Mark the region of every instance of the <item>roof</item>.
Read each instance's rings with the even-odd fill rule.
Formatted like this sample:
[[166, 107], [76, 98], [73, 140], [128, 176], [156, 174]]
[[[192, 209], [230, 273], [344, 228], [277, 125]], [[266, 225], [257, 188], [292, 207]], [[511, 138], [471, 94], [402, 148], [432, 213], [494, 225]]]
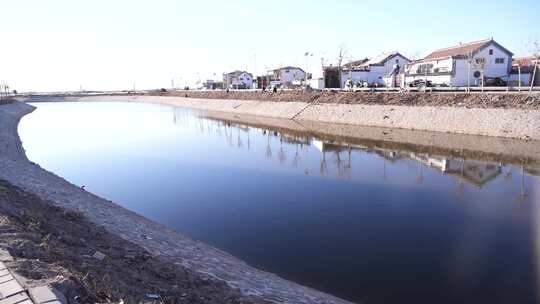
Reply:
[[238, 70], [228, 73], [226, 73], [226, 75], [230, 75], [232, 74], [237, 75], [241, 75], [239, 74], [245, 73], [251, 76], [252, 78], [252, 74], [246, 71], [243, 71]]
[[284, 66], [286, 67], [281, 67], [277, 69], [272, 70], [274, 71], [285, 70], [297, 69], [302, 71], [303, 73], [304, 71], [303, 69], [299, 67], [289, 66]]
[[399, 55], [400, 56], [410, 61], [409, 59], [402, 55], [398, 52], [391, 52], [387, 53], [383, 53], [375, 57], [374, 57], [363, 64], [364, 65], [379, 65], [384, 64], [389, 60], [394, 57]]
[[392, 58], [399, 55], [400, 56], [404, 58], [408, 61], [410, 61], [410, 60], [398, 52], [391, 52], [387, 53], [383, 53], [377, 56], [370, 59], [367, 58], [355, 61], [353, 61], [342, 66], [346, 68], [351, 68], [363, 66], [378, 65], [382, 65]]
[[470, 54], [474, 54], [493, 43], [511, 56], [514, 54], [490, 38], [491, 39], [487, 39], [473, 42], [466, 43], [451, 47], [440, 49], [433, 52], [424, 58], [423, 60], [461, 56], [467, 56]]
[[513, 58], [512, 63], [514, 66], [520, 65], [518, 66], [534, 66], [535, 62], [538, 64], [539, 62], [540, 64], [540, 58], [536, 58], [533, 56], [530, 56], [526, 57]]
[[357, 61], [352, 61], [348, 63], [343, 65], [343, 66], [348, 68], [349, 67], [353, 67], [362, 65], [368, 61], [370, 60], [367, 58], [363, 58], [365, 59], [355, 60]]

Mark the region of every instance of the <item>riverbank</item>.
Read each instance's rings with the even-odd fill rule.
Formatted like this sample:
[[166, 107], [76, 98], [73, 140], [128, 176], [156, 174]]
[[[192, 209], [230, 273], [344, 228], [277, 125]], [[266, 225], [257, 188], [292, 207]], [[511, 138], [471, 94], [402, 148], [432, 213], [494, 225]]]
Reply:
[[[75, 220], [83, 226], [78, 228], [90, 234], [82, 238], [67, 238], [61, 234], [47, 233], [47, 229], [36, 225], [37, 233], [56, 236], [60, 248], [76, 247], [77, 261], [73, 255], [57, 255], [50, 263], [40, 264], [48, 271], [60, 264], [72, 274], [73, 282], [77, 282], [77, 277], [91, 264], [78, 262], [89, 258], [84, 256], [92, 254], [89, 261], [96, 262], [94, 282], [101, 282], [103, 278], [116, 279], [115, 273], [121, 268], [125, 277], [121, 279], [118, 293], [103, 295], [114, 299], [134, 297], [145, 298], [145, 294], [160, 292], [171, 299], [170, 303], [224, 303], [267, 303], [344, 303], [348, 302], [283, 279], [273, 274], [258, 270], [228, 254], [203, 243], [191, 239], [123, 208], [116, 204], [96, 196], [76, 186], [28, 161], [16, 132], [18, 122], [21, 117], [33, 111], [33, 107], [22, 102], [0, 106], [0, 180], [5, 180], [4, 187], [9, 195], [26, 197], [45, 208], [33, 212], [33, 217], [50, 228], [52, 232], [60, 233], [58, 228], [69, 224], [58, 218], [48, 219], [46, 215], [67, 212], [64, 221]], [[109, 240], [104, 244], [87, 241], [92, 238], [92, 231]], [[48, 220], [59, 221], [63, 226], [49, 226]], [[145, 276], [140, 276], [138, 272], [143, 265], [147, 267]], [[35, 238], [35, 244], [44, 244], [40, 241], [43, 234], [38, 234]], [[173, 291], [180, 286], [184, 288], [179, 296]], [[18, 223], [22, 226], [37, 222], [32, 220]], [[153, 290], [142, 290], [146, 286], [155, 286]], [[36, 261], [43, 257], [38, 254], [32, 258]], [[138, 254], [132, 259], [131, 248]], [[102, 255], [92, 253], [97, 247]], [[136, 257], [143, 256], [150, 258], [145, 261]], [[198, 298], [196, 302], [189, 300], [192, 296]], [[24, 243], [25, 239], [19, 238], [17, 242]], [[49, 210], [47, 205], [57, 209]], [[20, 257], [14, 249], [14, 256]], [[209, 298], [201, 294], [209, 293]], [[152, 261], [158, 264], [147, 263]]]
[[66, 210], [44, 200], [5, 181], [0, 180], [0, 248], [7, 249], [15, 260], [9, 263], [12, 270], [26, 278], [26, 285], [43, 284], [51, 285], [68, 299], [70, 303], [104, 303], [117, 302], [121, 299], [126, 303], [152, 302], [152, 294], [164, 303], [268, 303], [253, 297], [245, 297], [236, 290], [232, 290], [223, 282], [203, 279], [187, 269], [175, 269], [166, 261], [152, 256], [144, 249], [119, 237], [92, 223], [80, 213]]
[[[319, 123], [386, 128], [395, 130], [400, 129], [426, 131], [444, 133], [464, 134], [540, 141], [540, 109], [536, 109], [538, 101], [532, 102], [530, 108], [511, 107], [485, 108], [461, 106], [431, 106], [419, 105], [421, 100], [428, 97], [418, 97], [415, 106], [405, 105], [407, 100], [402, 100], [399, 94], [393, 94], [400, 105], [355, 103], [351, 104], [334, 102], [330, 103], [291, 101], [283, 102], [236, 99], [208, 99], [162, 96], [79, 96], [33, 97], [20, 99], [27, 102], [52, 101], [125, 101], [158, 103], [206, 111], [227, 113], [237, 115], [247, 115], [263, 117], [288, 119], [303, 123]], [[528, 95], [515, 95], [521, 98], [529, 98]], [[413, 95], [414, 96], [430, 96], [428, 95]], [[384, 94], [373, 94], [379, 96]]]
[[270, 101], [275, 102], [299, 102], [325, 104], [351, 104], [374, 105], [413, 106], [456, 107], [475, 108], [523, 109], [540, 109], [540, 92], [515, 92], [511, 93], [501, 92], [470, 93], [444, 92], [433, 93], [415, 92], [380, 92], [376, 93], [362, 92], [303, 91], [297, 90], [292, 91], [288, 90], [274, 93], [258, 91], [209, 91], [180, 91], [152, 92], [147, 95], [162, 96], [185, 97], [203, 99], [242, 100]]

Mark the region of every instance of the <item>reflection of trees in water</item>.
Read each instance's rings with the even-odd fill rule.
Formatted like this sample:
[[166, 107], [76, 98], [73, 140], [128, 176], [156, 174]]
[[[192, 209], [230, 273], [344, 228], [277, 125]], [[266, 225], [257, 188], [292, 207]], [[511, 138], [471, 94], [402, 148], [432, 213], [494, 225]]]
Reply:
[[292, 165], [292, 166], [296, 168], [297, 167], [299, 163], [301, 158], [300, 159], [299, 150], [299, 146], [297, 143], [295, 146], [295, 154], [293, 158]]
[[243, 143], [240, 135], [240, 130], [238, 127], [237, 138], [237, 145], [240, 149], [241, 148], [243, 147]]
[[343, 151], [341, 148], [337, 150], [336, 151], [336, 160], [337, 176], [341, 178], [349, 179], [351, 178], [352, 168], [351, 157], [352, 149], [349, 145], [346, 150], [347, 154], [347, 158], [345, 159], [342, 158], [341, 154]]
[[322, 158], [320, 164], [320, 175], [322, 176], [326, 176], [328, 172], [326, 160], [326, 151], [323, 150], [322, 153]]
[[265, 155], [267, 159], [271, 159], [272, 157], [272, 151], [270, 143], [270, 135], [268, 131], [267, 136], [267, 140], [266, 151]]
[[528, 195], [526, 192], [525, 185], [525, 175], [524, 168], [525, 167], [521, 166], [521, 170], [520, 185], [520, 200], [522, 201], [526, 200], [526, 199]]
[[[465, 192], [465, 187], [464, 180], [461, 178], [459, 178], [458, 181], [458, 186], [457, 191], [460, 196], [462, 196]], [[461, 166], [460, 171], [461, 176], [463, 176], [465, 172], [465, 159], [458, 159], [460, 160], [456, 160], [461, 162]]]
[[251, 148], [250, 145], [250, 131], [248, 128], [246, 132], [247, 134], [247, 149], [249, 152]]
[[[290, 158], [292, 168], [301, 168], [305, 174], [316, 174], [310, 166], [317, 165], [309, 162], [311, 152], [321, 151], [319, 171], [320, 176], [327, 176], [331, 175], [339, 178], [352, 179], [352, 150], [368, 154], [377, 153], [382, 159], [382, 180], [386, 181], [390, 176], [387, 162], [394, 163], [401, 159], [418, 161], [418, 166], [410, 165], [412, 177], [417, 184], [424, 184], [424, 168], [436, 168], [445, 175], [452, 175], [457, 181], [456, 186], [459, 196], [466, 192], [467, 184], [471, 183], [480, 187], [496, 176], [496, 169], [503, 165], [493, 164], [474, 159], [468, 160], [428, 153], [420, 153], [374, 147], [367, 147], [356, 144], [340, 143], [328, 141], [319, 146], [322, 140], [311, 137], [279, 132], [272, 130], [215, 120], [198, 118], [196, 122], [192, 116], [179, 111], [174, 113], [173, 119], [176, 124], [187, 126], [197, 133], [202, 132], [214, 136], [225, 137], [226, 142], [231, 146], [250, 151], [253, 145], [250, 130], [254, 130], [259, 135], [259, 130], [266, 138], [265, 155], [266, 159], [272, 159], [274, 153], [272, 145], [277, 145], [277, 140], [279, 135], [279, 144], [277, 158], [280, 164], [288, 164]], [[525, 173], [525, 168], [521, 167], [519, 199], [523, 200], [527, 199]], [[519, 174], [516, 167], [513, 172], [509, 167], [501, 177], [517, 187], [517, 177], [513, 179], [512, 174]], [[304, 143], [309, 148], [304, 150]], [[276, 137], [273, 143], [271, 137]], [[245, 138], [242, 131], [246, 133]], [[255, 151], [259, 151], [255, 146]], [[256, 140], [256, 144], [260, 141]]]
[[281, 164], [284, 164], [286, 160], [286, 155], [283, 149], [283, 140], [281, 136], [280, 139], [280, 149], [278, 153], [278, 159]]

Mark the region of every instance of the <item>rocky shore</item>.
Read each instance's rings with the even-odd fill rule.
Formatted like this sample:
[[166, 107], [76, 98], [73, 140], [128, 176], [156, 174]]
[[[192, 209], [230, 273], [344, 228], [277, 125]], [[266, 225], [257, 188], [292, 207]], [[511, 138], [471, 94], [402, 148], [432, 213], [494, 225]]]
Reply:
[[21, 117], [33, 111], [33, 107], [23, 103], [14, 103], [0, 106], [0, 213], [8, 233], [2, 235], [3, 244], [16, 258], [21, 259], [17, 269], [32, 279], [49, 281], [71, 296], [68, 290], [74, 290], [78, 295], [71, 298], [73, 304], [85, 297], [92, 300], [118, 301], [122, 299], [133, 299], [127, 303], [150, 302], [157, 296], [166, 303], [297, 303], [304, 304], [334, 303], [339, 304], [348, 302], [289, 281], [267, 272], [261, 271], [226, 253], [203, 243], [191, 239], [123, 208], [112, 202], [96, 196], [39, 167], [26, 158], [16, 131], [18, 122]]

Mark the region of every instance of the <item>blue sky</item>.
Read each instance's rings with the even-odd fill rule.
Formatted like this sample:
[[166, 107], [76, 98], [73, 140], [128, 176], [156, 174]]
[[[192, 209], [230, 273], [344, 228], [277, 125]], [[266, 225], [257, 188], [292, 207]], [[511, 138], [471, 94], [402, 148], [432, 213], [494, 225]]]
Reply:
[[[286, 65], [298, 65], [318, 74], [322, 57], [329, 61], [335, 60], [340, 46], [345, 44], [350, 59], [375, 56], [384, 52], [398, 50], [407, 56], [422, 57], [434, 49], [491, 37], [518, 55], [530, 54], [532, 41], [540, 39], [540, 0], [498, 1], [415, 1], [354, 1], [350, 0], [334, 1], [312, 0], [237, 1], [109, 0], [78, 1], [74, 0], [1, 0], [0, 5], [0, 25], [3, 41], [0, 48], [0, 79], [21, 90], [45, 91], [89, 89], [130, 89], [135, 84], [137, 88], [170, 87], [172, 79], [181, 84], [217, 77], [227, 70], [241, 69], [261, 73], [266, 69]], [[314, 54], [307, 61], [304, 55], [306, 50]]]

